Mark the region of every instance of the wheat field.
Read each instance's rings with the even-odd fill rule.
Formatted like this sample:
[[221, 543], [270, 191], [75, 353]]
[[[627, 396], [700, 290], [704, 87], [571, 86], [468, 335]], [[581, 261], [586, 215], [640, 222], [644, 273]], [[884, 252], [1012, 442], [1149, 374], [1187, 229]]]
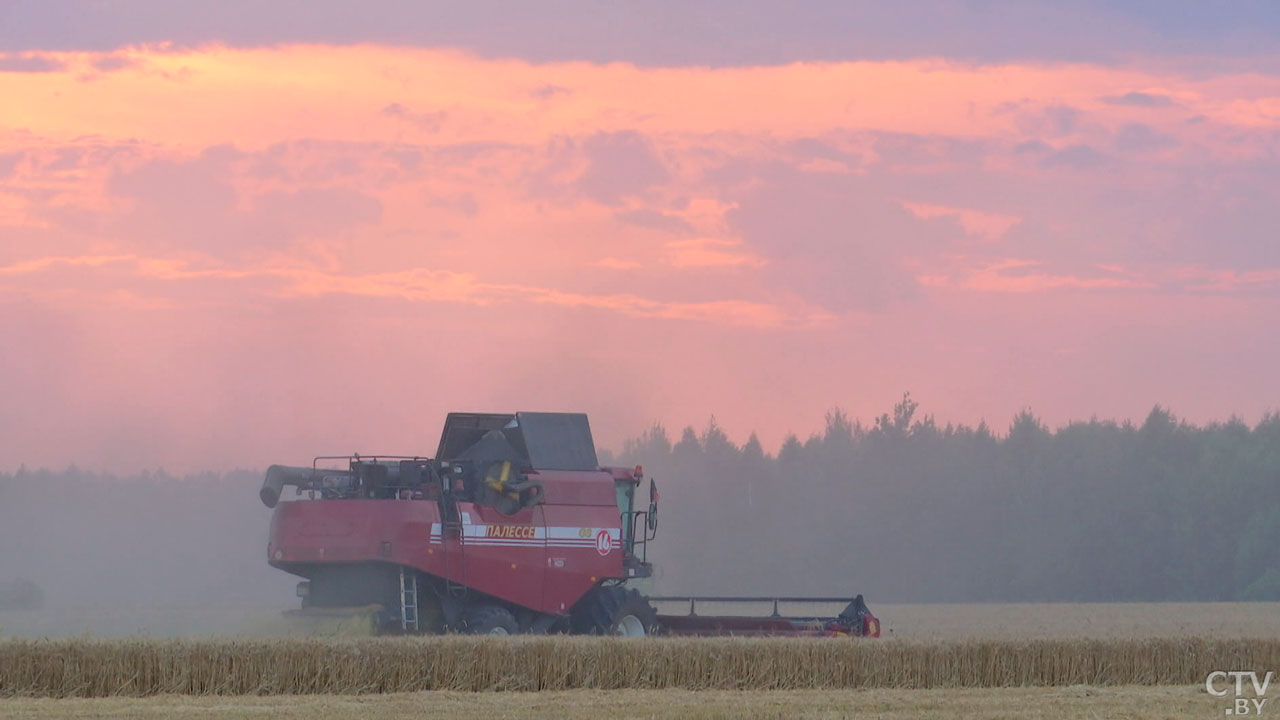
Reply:
[[922, 642], [905, 640], [859, 641], [844, 639], [651, 638], [638, 640], [562, 636], [487, 638], [455, 636], [428, 638], [229, 640], [0, 641], [0, 697], [85, 697], [183, 695], [369, 694], [426, 691], [535, 691], [639, 689], [724, 690], [819, 690], [876, 688], [970, 688], [1060, 686], [1186, 685], [1202, 683], [1207, 673], [1222, 668], [1268, 670], [1280, 667], [1280, 639], [1157, 639]]
[[353, 717], [383, 720], [446, 718], [460, 720], [596, 720], [600, 718], [643, 718], [647, 720], [767, 720], [873, 718], [877, 720], [936, 720], [942, 718], [979, 717], [991, 720], [1097, 720], [1101, 718], [1124, 718], [1128, 720], [1198, 720], [1222, 716], [1224, 704], [1195, 687], [1072, 687], [1056, 688], [1008, 688], [986, 689], [771, 691], [595, 690], [499, 693], [422, 692], [373, 695], [246, 696], [228, 697], [167, 695], [143, 698], [15, 699], [0, 701], [0, 715], [27, 720], [167, 720], [171, 718], [222, 720], [348, 720]]

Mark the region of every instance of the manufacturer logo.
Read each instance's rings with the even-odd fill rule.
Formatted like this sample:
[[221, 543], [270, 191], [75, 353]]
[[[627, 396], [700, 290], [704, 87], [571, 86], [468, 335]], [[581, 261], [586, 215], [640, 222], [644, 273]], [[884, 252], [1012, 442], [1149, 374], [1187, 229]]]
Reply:
[[600, 530], [596, 536], [596, 548], [598, 553], [602, 556], [606, 556], [612, 551], [612, 540], [607, 530]]
[[493, 525], [487, 525], [485, 537], [496, 538], [532, 539], [536, 537], [535, 526]]
[[1207, 676], [1205, 682], [1206, 692], [1213, 697], [1222, 698], [1232, 695], [1232, 705], [1225, 708], [1224, 715], [1231, 716], [1260, 717], [1268, 700], [1265, 696], [1275, 672], [1268, 672], [1260, 679], [1258, 673], [1251, 671], [1214, 671]]

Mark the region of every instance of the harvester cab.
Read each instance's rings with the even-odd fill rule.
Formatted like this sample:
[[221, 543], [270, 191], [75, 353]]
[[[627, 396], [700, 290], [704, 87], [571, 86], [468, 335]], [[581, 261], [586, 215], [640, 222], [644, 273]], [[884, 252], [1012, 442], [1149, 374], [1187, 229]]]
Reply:
[[[646, 505], [643, 468], [600, 467], [587, 418], [584, 414], [519, 412], [514, 414], [450, 413], [446, 420], [435, 456], [318, 456], [309, 467], [270, 466], [259, 495], [274, 510], [268, 545], [268, 563], [305, 579], [298, 586], [302, 616], [365, 618], [375, 631], [411, 633], [453, 631], [489, 634], [557, 631], [596, 634], [647, 635], [664, 624], [648, 598], [626, 583], [653, 574], [646, 552], [657, 531], [658, 490], [650, 478]], [[786, 634], [798, 628], [848, 628], [847, 634], [869, 634], [860, 614], [857, 624], [837, 618], [798, 619], [795, 626], [776, 622], [757, 628], [767, 634]], [[672, 630], [685, 633], [734, 631], [745, 626], [691, 614], [673, 617]], [[281, 499], [290, 485], [296, 500]]]
[[[441, 486], [441, 511], [447, 522], [460, 522], [459, 504], [471, 502], [509, 516], [547, 502], [547, 488], [542, 479], [546, 473], [555, 489], [565, 490], [561, 473], [607, 473], [612, 480], [619, 515], [622, 559], [627, 578], [648, 577], [653, 569], [643, 556], [637, 557], [636, 548], [643, 550], [656, 532], [656, 486], [650, 479], [651, 499], [649, 510], [634, 510], [635, 490], [644, 478], [640, 466], [633, 471], [599, 467], [587, 416], [581, 414], [524, 412], [513, 415], [497, 414], [449, 413], [435, 457], [445, 480]], [[643, 524], [637, 535], [636, 524]]]

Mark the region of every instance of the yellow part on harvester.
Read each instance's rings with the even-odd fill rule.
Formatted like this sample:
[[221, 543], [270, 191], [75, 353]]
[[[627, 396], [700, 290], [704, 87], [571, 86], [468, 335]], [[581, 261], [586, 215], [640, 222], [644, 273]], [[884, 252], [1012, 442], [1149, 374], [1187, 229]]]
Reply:
[[520, 497], [518, 492], [508, 491], [507, 486], [511, 471], [511, 463], [507, 461], [502, 462], [501, 472], [497, 478], [491, 477], [486, 477], [486, 484], [491, 490], [519, 503]]

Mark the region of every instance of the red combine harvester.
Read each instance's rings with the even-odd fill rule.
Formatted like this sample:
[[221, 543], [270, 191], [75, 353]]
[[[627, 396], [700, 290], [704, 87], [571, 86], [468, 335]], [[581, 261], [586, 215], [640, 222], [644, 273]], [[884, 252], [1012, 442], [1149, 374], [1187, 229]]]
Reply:
[[[270, 466], [259, 496], [274, 511], [267, 551], [270, 565], [305, 578], [298, 587], [303, 616], [368, 616], [377, 632], [502, 634], [560, 632], [638, 636], [661, 631], [681, 635], [879, 636], [879, 624], [859, 595], [836, 617], [782, 618], [777, 603], [848, 602], [847, 598], [646, 597], [625, 583], [652, 575], [646, 547], [656, 534], [658, 493], [650, 479], [648, 506], [636, 509], [642, 469], [599, 467], [587, 418], [584, 414], [523, 412], [514, 414], [450, 413], [435, 458], [408, 456], [320, 457], [309, 467]], [[772, 616], [697, 615], [697, 603], [762, 602], [773, 602]], [[688, 615], [659, 615], [649, 600], [688, 602]], [[298, 500], [280, 501], [285, 486], [295, 486]], [[346, 466], [329, 470], [321, 465], [339, 461]]]

